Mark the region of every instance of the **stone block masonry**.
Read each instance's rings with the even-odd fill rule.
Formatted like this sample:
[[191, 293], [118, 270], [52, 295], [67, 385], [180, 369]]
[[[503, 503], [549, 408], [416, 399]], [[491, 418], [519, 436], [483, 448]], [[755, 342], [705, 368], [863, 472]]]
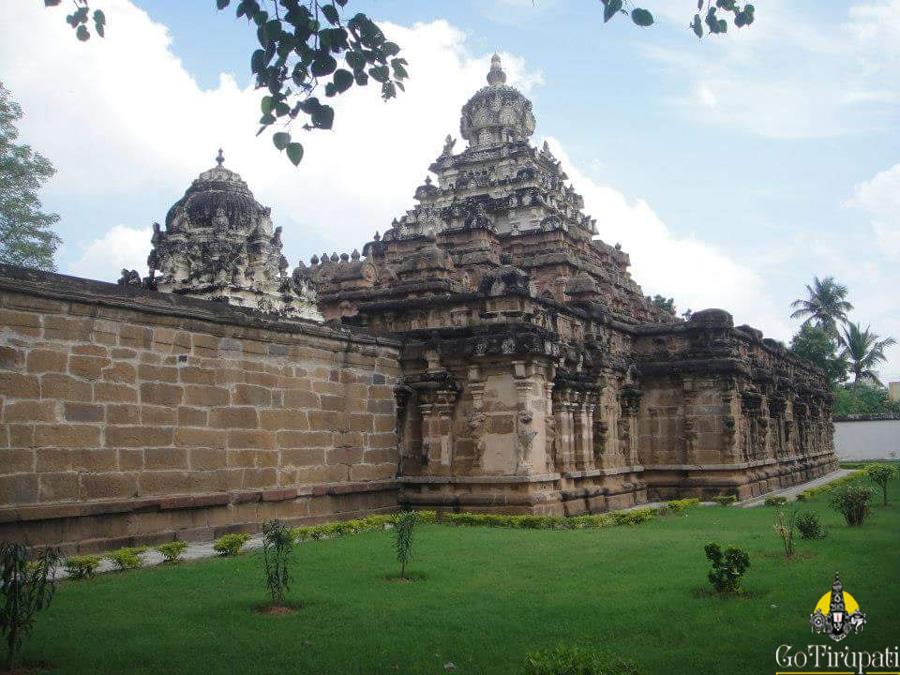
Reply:
[[67, 553], [178, 539], [205, 539], [233, 531], [255, 531], [266, 518], [277, 517], [299, 523], [391, 510], [398, 504], [395, 386], [399, 379], [399, 342], [364, 331], [283, 320], [213, 302], [2, 266], [0, 270], [0, 538], [63, 545]]

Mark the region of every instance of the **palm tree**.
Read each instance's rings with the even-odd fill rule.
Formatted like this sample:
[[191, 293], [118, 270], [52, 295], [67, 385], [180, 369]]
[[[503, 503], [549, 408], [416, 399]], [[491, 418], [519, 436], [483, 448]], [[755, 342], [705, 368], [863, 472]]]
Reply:
[[877, 365], [887, 361], [884, 350], [896, 344], [896, 340], [889, 337], [879, 341], [879, 336], [871, 331], [869, 326], [863, 331], [858, 323], [847, 323], [839, 340], [843, 348], [840, 356], [849, 363], [849, 370], [854, 374], [854, 389], [856, 389], [860, 380], [868, 380], [878, 385], [883, 386], [874, 370]]
[[848, 291], [847, 287], [836, 282], [833, 277], [829, 276], [821, 280], [815, 276], [812, 286], [807, 285], [808, 299], [796, 299], [790, 306], [796, 310], [791, 314], [791, 318], [805, 318], [803, 325], [815, 325], [826, 330], [832, 337], [838, 337], [837, 324], [847, 322], [847, 312], [853, 309], [853, 305], [846, 299]]

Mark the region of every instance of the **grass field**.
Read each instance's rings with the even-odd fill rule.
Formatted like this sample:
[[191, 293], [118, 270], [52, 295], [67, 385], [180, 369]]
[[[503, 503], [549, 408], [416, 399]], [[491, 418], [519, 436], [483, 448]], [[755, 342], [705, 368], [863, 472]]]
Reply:
[[[296, 581], [288, 597], [303, 607], [292, 616], [266, 616], [251, 611], [265, 601], [260, 555], [256, 553], [98, 576], [90, 581], [62, 583], [52, 606], [24, 645], [25, 661], [50, 663], [55, 673], [444, 673], [443, 665], [452, 661], [458, 673], [520, 673], [526, 652], [562, 643], [602, 647], [636, 661], [649, 675], [776, 673], [774, 653], [778, 645], [837, 644], [810, 632], [808, 618], [819, 598], [829, 590], [836, 571], [869, 618], [863, 634], [849, 636], [839, 647], [873, 651], [895, 646], [900, 622], [900, 480], [892, 482], [894, 502], [886, 508], [875, 505], [871, 519], [861, 528], [847, 528], [821, 495], [795, 508], [820, 512], [830, 532], [824, 541], [798, 541], [798, 556], [785, 561], [773, 527], [776, 508], [699, 507], [638, 526], [576, 531], [536, 531], [430, 525], [418, 529], [411, 571], [422, 578], [403, 585], [388, 577], [397, 573], [389, 531], [302, 544], [294, 552]], [[746, 597], [721, 598], [708, 595], [703, 545], [712, 540], [747, 548], [752, 564], [745, 581]]]

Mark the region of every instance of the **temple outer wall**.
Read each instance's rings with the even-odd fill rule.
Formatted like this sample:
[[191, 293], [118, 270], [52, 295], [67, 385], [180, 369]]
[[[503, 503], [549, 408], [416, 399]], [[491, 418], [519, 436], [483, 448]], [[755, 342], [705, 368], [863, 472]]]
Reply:
[[277, 517], [296, 524], [396, 510], [398, 501], [395, 385], [399, 380], [398, 342], [358, 331], [276, 321], [221, 304], [0, 265], [0, 539], [61, 545], [67, 554], [178, 539], [210, 539], [232, 531], [257, 531], [264, 520]]

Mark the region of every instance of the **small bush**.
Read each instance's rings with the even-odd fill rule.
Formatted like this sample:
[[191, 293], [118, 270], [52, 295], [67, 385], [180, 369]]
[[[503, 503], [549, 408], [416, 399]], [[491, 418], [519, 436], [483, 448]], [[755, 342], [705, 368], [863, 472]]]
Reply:
[[881, 489], [883, 497], [883, 505], [887, 506], [888, 502], [887, 495], [887, 490], [889, 481], [896, 477], [897, 473], [894, 467], [887, 464], [879, 463], [871, 464], [866, 467], [866, 474], [869, 479], [878, 485]]
[[91, 578], [94, 574], [102, 559], [100, 555], [86, 555], [84, 556], [74, 556], [67, 558], [64, 562], [64, 567], [70, 578], [79, 580]]
[[712, 568], [708, 573], [708, 579], [717, 592], [724, 594], [736, 593], [739, 589], [744, 575], [750, 566], [749, 555], [742, 549], [735, 547], [729, 547], [723, 552], [719, 543], [712, 542], [705, 545], [705, 553], [707, 558], [712, 564]]
[[807, 501], [811, 499], [814, 495], [812, 494], [810, 490], [804, 490], [795, 496], [796, 501]]
[[285, 593], [289, 590], [291, 578], [291, 572], [288, 564], [293, 545], [294, 538], [291, 531], [282, 521], [276, 519], [263, 524], [263, 552], [266, 584], [274, 607], [279, 607], [283, 605]]
[[49, 606], [55, 594], [55, 577], [54, 570], [60, 559], [58, 549], [46, 548], [29, 561], [25, 545], [11, 542], [1, 542], [0, 547], [0, 630], [7, 644], [6, 672], [14, 672], [16, 657], [24, 637], [32, 631], [38, 614]]
[[640, 671], [634, 662], [587, 648], [571, 647], [561, 645], [551, 651], [536, 651], [527, 655], [525, 661], [525, 675], [640, 675]]
[[867, 487], [855, 484], [841, 487], [831, 492], [829, 496], [829, 502], [830, 506], [841, 513], [849, 526], [853, 527], [862, 525], [869, 512], [869, 502], [873, 495], [873, 491]]
[[796, 511], [792, 511], [789, 518], [786, 516], [783, 510], [779, 508], [774, 527], [776, 533], [782, 540], [786, 558], [791, 558], [794, 553], [794, 532], [796, 516]]
[[765, 506], [781, 506], [787, 503], [787, 498], [783, 496], [769, 496], [765, 498], [764, 503]]
[[405, 575], [406, 567], [411, 557], [413, 536], [418, 520], [416, 512], [410, 511], [406, 511], [396, 514], [393, 519], [394, 533], [394, 543], [398, 561], [401, 565], [401, 571], [400, 578], [405, 580]]
[[718, 495], [712, 500], [721, 506], [729, 506], [733, 504], [737, 501], [737, 495]]
[[799, 530], [801, 539], [810, 540], [821, 539], [825, 537], [825, 530], [820, 520], [819, 514], [814, 511], [808, 511], [798, 515], [796, 521], [797, 530]]
[[242, 533], [231, 533], [223, 536], [216, 541], [213, 547], [216, 552], [223, 556], [234, 556], [240, 553], [241, 549], [250, 539], [250, 535]]
[[156, 551], [163, 555], [166, 563], [175, 563], [185, 551], [187, 547], [187, 543], [183, 541], [172, 541], [156, 547]]
[[687, 499], [673, 500], [668, 502], [667, 505], [670, 511], [674, 513], [678, 513], [699, 505], [700, 503], [700, 499], [694, 498], [685, 498]]
[[115, 567], [120, 570], [132, 569], [140, 567], [142, 562], [137, 549], [128, 547], [124, 547], [105, 554], [105, 557], [112, 562]]

